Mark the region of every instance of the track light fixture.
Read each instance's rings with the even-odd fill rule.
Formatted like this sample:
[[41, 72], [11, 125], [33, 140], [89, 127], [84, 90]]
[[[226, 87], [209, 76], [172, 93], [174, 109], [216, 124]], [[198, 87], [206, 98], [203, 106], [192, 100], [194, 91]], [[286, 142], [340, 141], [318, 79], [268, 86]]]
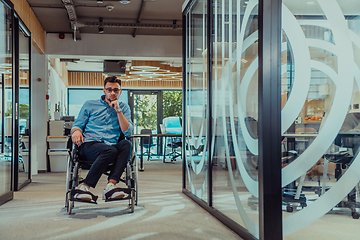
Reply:
[[102, 22], [103, 24], [103, 18], [99, 18], [99, 25], [98, 30], [99, 28], [99, 33], [102, 34], [104, 33], [104, 28]]

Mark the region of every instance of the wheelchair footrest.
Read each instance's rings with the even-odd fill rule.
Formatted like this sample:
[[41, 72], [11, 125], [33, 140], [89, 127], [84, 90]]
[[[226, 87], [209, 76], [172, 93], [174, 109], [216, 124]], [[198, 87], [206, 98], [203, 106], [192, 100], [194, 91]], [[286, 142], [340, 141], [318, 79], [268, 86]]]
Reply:
[[[72, 188], [71, 193], [70, 201], [74, 201], [88, 203], [97, 204], [97, 202], [98, 196], [96, 196], [90, 192], [86, 192], [79, 189], [73, 189]], [[78, 198], [74, 198], [75, 193], [76, 194], [86, 194], [90, 195], [92, 200], [90, 201], [79, 199]]]
[[[121, 200], [130, 199], [131, 197], [131, 190], [133, 189], [129, 188], [115, 188], [111, 190], [105, 194], [105, 202], [113, 201], [117, 201]], [[109, 198], [115, 193], [117, 192], [123, 192], [129, 196], [118, 198]]]

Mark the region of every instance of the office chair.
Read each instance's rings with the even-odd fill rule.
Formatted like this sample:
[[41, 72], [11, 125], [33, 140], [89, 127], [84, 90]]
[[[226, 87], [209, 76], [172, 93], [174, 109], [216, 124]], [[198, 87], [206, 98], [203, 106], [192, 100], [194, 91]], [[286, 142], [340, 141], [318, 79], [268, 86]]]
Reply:
[[[282, 195], [282, 201], [285, 206], [286, 204], [286, 212], [293, 212], [293, 203], [298, 203], [302, 208], [307, 206], [306, 202], [306, 198], [303, 193], [297, 194], [297, 188], [294, 182], [283, 188]], [[257, 139], [258, 137], [258, 122], [255, 118], [251, 117], [247, 117], [244, 119], [247, 130], [252, 138]], [[257, 172], [258, 166], [258, 156], [253, 154], [247, 150], [246, 153], [246, 160], [247, 166], [246, 164], [247, 171], [251, 171], [256, 170]], [[284, 147], [282, 154], [282, 166], [286, 165], [293, 161], [298, 155], [296, 151], [289, 151]], [[256, 210], [257, 199], [253, 197], [248, 198], [248, 205], [251, 209]], [[284, 137], [280, 140], [283, 141]]]
[[[155, 146], [155, 144], [153, 144], [153, 140], [151, 135], [150, 137], [141, 137], [140, 142], [140, 147], [141, 145], [146, 149], [148, 149], [142, 154], [144, 155], [148, 154], [148, 161], [150, 160], [152, 155], [151, 151], [151, 147]], [[152, 134], [152, 131], [149, 129], [142, 129], [140, 132], [140, 134]]]
[[170, 153], [166, 154], [171, 157], [171, 162], [176, 161], [176, 158], [181, 156], [181, 150], [180, 152], [176, 151], [177, 148], [181, 148], [182, 147], [182, 143], [181, 138], [177, 137], [171, 137], [171, 141], [169, 145], [168, 143], [167, 146], [171, 147], [172, 151]]
[[[335, 175], [336, 182], [341, 178], [343, 170], [347, 169], [351, 164], [355, 156], [358, 151], [360, 144], [360, 136], [355, 136], [349, 137], [348, 135], [342, 136], [340, 132], [333, 143], [340, 147], [345, 147], [352, 150], [339, 151], [334, 153], [324, 154], [325, 159], [336, 164]], [[335, 206], [341, 208], [348, 208], [351, 210], [351, 214], [353, 219], [360, 219], [360, 214], [355, 209], [360, 207], [360, 202], [356, 202], [356, 188], [353, 188], [347, 195], [347, 200], [341, 201]]]

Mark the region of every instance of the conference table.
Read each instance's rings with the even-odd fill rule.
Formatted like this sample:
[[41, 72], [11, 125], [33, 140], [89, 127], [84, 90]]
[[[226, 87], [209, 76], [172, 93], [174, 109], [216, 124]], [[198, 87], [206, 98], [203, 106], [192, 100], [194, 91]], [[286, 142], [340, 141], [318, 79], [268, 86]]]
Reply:
[[[182, 137], [182, 134], [176, 134], [166, 133], [164, 134], [161, 133], [157, 134], [134, 134], [128, 137], [133, 139], [138, 138], [148, 138], [150, 139], [152, 137], [163, 137], [165, 140], [165, 144], [163, 156], [163, 163], [165, 163], [166, 155], [166, 138], [169, 137], [173, 138], [174, 137]], [[144, 171], [143, 158], [143, 141], [139, 141], [141, 142], [140, 147], [140, 158], [139, 169], [140, 171]], [[135, 145], [135, 143], [133, 140], [133, 145]], [[172, 147], [172, 152], [173, 150], [173, 146]], [[173, 161], [174, 159], [170, 160]], [[174, 144], [170, 144], [172, 145]]]

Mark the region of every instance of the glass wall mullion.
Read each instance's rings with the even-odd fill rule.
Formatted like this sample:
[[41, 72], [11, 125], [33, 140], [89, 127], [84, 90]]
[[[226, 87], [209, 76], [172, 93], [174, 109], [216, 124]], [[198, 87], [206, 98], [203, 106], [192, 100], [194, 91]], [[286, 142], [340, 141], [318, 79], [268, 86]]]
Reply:
[[258, 128], [259, 152], [259, 239], [271, 239], [278, 240], [282, 239], [282, 199], [281, 176], [281, 83], [281, 73], [280, 69], [281, 63], [281, 0], [259, 0], [259, 82], [258, 86], [259, 96], [259, 124]]
[[186, 168], [184, 162], [186, 162], [186, 123], [187, 125], [186, 116], [186, 99], [187, 95], [186, 91], [187, 71], [187, 61], [188, 57], [187, 53], [188, 43], [187, 39], [188, 19], [188, 15], [183, 13], [182, 18], [182, 37], [183, 35], [182, 44], [182, 56], [183, 54], [182, 63], [183, 67], [182, 80], [183, 78], [182, 85], [182, 96], [183, 102], [182, 107], [183, 105], [182, 118], [183, 125], [182, 148], [182, 162], [183, 160], [182, 169], [182, 188], [185, 189], [186, 187]]
[[17, 88], [18, 90], [19, 68], [19, 18], [14, 18], [13, 30], [14, 32], [14, 47], [15, 51], [14, 62], [14, 71], [13, 76], [14, 76], [12, 84], [12, 100], [13, 104], [12, 115], [11, 122], [12, 120], [12, 130], [13, 132], [11, 140], [12, 146], [12, 153], [13, 167], [14, 179], [13, 177], [14, 185], [14, 191], [20, 190], [19, 189], [19, 143], [17, 139], [19, 135], [18, 122], [18, 102], [19, 98]]
[[211, 145], [212, 147], [212, 91], [212, 67], [213, 63], [212, 59], [213, 49], [213, 44], [212, 46], [213, 38], [212, 30], [213, 22], [213, 13], [212, 0], [208, 0], [207, 5], [207, 26], [206, 30], [207, 38], [206, 36], [207, 44], [207, 73], [208, 71], [207, 78], [207, 94], [208, 92], [207, 99], [207, 103], [208, 107], [207, 109], [208, 115], [206, 116], [208, 129], [207, 130], [207, 138], [208, 140], [206, 144], [208, 144], [208, 167], [209, 165], [208, 172], [208, 205], [212, 208], [212, 186], [213, 188], [212, 182], [213, 178], [212, 177], [212, 162], [213, 164], [212, 158], [213, 158]]

